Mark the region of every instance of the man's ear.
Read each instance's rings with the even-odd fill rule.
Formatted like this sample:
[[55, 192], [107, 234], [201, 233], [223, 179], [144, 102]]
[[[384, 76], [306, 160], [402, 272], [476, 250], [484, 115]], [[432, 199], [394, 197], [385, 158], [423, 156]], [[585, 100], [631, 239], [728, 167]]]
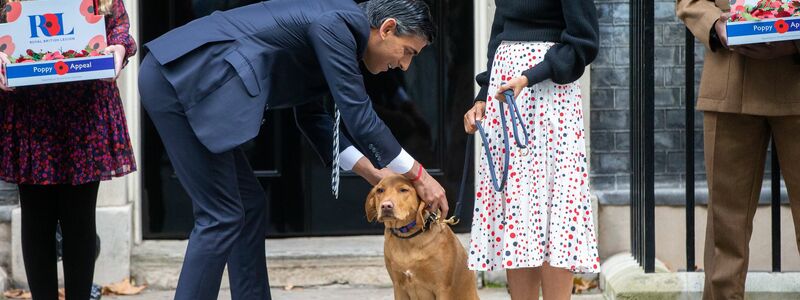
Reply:
[[375, 192], [376, 188], [374, 186], [373, 188], [368, 195], [365, 204], [365, 211], [367, 219], [370, 222], [374, 222], [377, 217], [376, 199]]
[[387, 18], [381, 25], [379, 29], [380, 36], [384, 39], [391, 33], [396, 35], [397, 23], [396, 19], [392, 18]]

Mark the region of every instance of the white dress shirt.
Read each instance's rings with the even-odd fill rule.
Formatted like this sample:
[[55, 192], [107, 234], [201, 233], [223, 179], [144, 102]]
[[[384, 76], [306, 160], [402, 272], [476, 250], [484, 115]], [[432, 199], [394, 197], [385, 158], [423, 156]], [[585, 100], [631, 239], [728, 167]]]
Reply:
[[[402, 148], [400, 153], [396, 158], [391, 161], [387, 167], [395, 173], [404, 174], [410, 171], [413, 166], [415, 160]], [[364, 155], [353, 146], [350, 146], [340, 153], [340, 169], [347, 171], [352, 170], [352, 169], [359, 159], [361, 159]]]

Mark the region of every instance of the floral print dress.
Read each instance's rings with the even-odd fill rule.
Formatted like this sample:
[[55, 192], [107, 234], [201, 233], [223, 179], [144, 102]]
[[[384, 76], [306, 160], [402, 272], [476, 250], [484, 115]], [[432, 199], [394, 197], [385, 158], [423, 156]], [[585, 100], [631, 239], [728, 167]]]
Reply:
[[[136, 170], [135, 158], [131, 145], [122, 103], [116, 83], [97, 80], [68, 83], [21, 87], [12, 92], [0, 91], [0, 180], [18, 184], [36, 184], [40, 185], [61, 184], [78, 185], [123, 176]], [[124, 62], [137, 51], [137, 44], [129, 33], [129, 19], [122, 0], [114, 0], [112, 12], [105, 17], [108, 45], [123, 45], [126, 50]], [[4, 21], [6, 16], [0, 16], [0, 21]]]

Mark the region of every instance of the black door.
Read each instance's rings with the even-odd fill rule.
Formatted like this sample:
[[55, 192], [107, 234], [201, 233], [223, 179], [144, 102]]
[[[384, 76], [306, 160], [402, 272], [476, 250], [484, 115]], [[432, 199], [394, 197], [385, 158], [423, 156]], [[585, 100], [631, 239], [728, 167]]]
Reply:
[[[429, 0], [439, 31], [436, 41], [420, 53], [407, 72], [393, 71], [377, 75], [365, 75], [366, 84], [378, 115], [384, 120], [406, 150], [417, 159], [445, 186], [452, 210], [455, 204], [462, 168], [466, 137], [463, 132], [462, 115], [473, 103], [473, 17], [471, 1], [455, 0]], [[268, 225], [267, 233], [269, 237], [369, 234], [382, 233], [382, 226], [368, 223], [364, 215], [364, 201], [370, 185], [352, 172], [342, 173], [339, 199], [334, 199], [330, 190], [330, 169], [324, 167], [296, 127], [291, 110], [270, 110], [266, 116], [267, 121], [258, 137], [243, 145], [252, 166], [267, 195]], [[143, 113], [143, 190], [143, 225], [145, 238], [186, 238], [193, 227], [191, 202], [177, 180], [157, 133], [148, 117]], [[251, 0], [179, 0], [175, 1], [140, 1], [140, 44], [144, 44], [167, 31], [218, 9], [227, 9], [256, 2]], [[471, 219], [472, 201], [470, 196], [464, 203], [463, 222], [456, 227], [456, 231], [468, 231]], [[468, 184], [466, 195], [472, 195], [472, 185]]]

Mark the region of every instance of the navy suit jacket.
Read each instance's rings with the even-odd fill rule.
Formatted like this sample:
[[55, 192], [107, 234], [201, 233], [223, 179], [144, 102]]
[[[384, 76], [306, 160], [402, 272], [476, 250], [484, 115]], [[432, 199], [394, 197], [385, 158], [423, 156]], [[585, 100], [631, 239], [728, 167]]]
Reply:
[[[299, 127], [326, 164], [332, 159], [332, 139], [333, 119], [323, 106], [322, 99], [329, 92], [340, 111], [344, 126], [353, 143], [377, 168], [382, 168], [399, 155], [402, 148], [381, 119], [377, 117], [365, 89], [359, 63], [366, 49], [370, 31], [366, 15], [352, 0], [275, 0], [250, 5], [222, 12], [216, 12], [175, 29], [145, 45], [162, 66], [165, 77], [173, 86], [190, 124], [198, 138], [211, 152], [218, 153], [229, 150], [255, 137], [261, 126], [265, 109], [294, 108]], [[341, 150], [352, 144], [346, 139], [341, 139]]]

